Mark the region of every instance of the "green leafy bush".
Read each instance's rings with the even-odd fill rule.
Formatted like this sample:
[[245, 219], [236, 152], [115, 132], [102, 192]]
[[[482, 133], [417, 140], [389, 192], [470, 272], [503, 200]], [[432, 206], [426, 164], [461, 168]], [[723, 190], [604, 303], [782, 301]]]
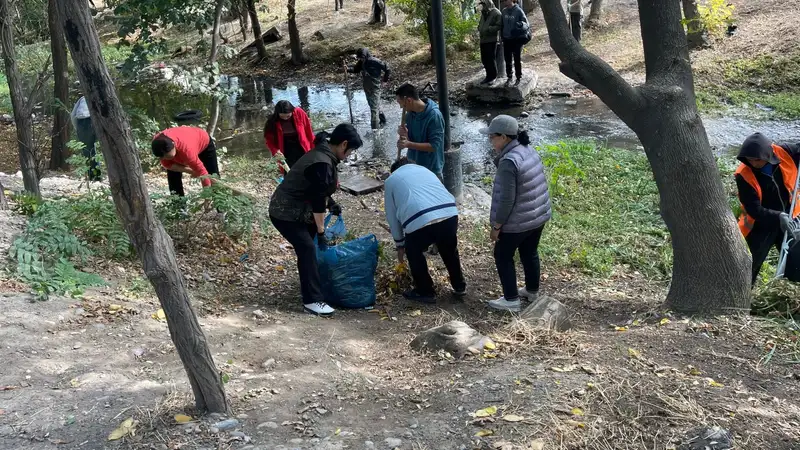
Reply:
[[[447, 44], [458, 44], [475, 35], [478, 22], [478, 15], [474, 13], [471, 2], [452, 0], [444, 0], [443, 8], [445, 40]], [[405, 14], [408, 27], [423, 36], [428, 37], [428, 25], [427, 21], [430, 8], [430, 0], [388, 0], [388, 4], [392, 5]]]
[[710, 34], [719, 38], [723, 37], [729, 25], [733, 23], [733, 15], [735, 7], [727, 2], [729, 0], [704, 0], [697, 5], [701, 21], [704, 27]]

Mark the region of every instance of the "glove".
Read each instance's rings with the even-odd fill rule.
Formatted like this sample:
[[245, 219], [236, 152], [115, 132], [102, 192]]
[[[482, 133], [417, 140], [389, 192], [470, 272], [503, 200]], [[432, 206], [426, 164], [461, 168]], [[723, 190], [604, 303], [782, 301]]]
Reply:
[[333, 215], [337, 216], [341, 216], [342, 212], [342, 208], [338, 203], [334, 202], [330, 204], [328, 208], [330, 213]]
[[328, 249], [328, 244], [327, 239], [324, 232], [322, 233], [318, 233], [317, 236], [317, 243], [319, 250], [324, 251]]
[[780, 213], [779, 219], [780, 223], [780, 227], [783, 232], [788, 232], [792, 229], [791, 225], [792, 221], [789, 215], [785, 213]]

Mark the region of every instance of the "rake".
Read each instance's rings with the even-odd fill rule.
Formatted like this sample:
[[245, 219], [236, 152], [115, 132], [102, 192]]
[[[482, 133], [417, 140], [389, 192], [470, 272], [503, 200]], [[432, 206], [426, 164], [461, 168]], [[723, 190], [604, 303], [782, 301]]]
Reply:
[[[775, 278], [782, 278], [784, 277], [790, 250], [798, 243], [794, 238], [800, 228], [800, 216], [798, 217], [792, 217], [789, 227], [785, 232], [783, 241], [781, 247]], [[798, 165], [798, 174], [792, 194], [792, 200], [789, 214], [793, 216], [798, 196], [798, 188], [800, 188], [800, 165]]]

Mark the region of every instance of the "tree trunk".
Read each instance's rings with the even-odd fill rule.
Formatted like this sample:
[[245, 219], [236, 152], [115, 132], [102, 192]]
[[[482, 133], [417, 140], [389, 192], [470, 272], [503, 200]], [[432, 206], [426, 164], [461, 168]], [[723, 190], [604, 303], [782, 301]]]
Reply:
[[601, 25], [602, 16], [602, 12], [603, 4], [604, 0], [592, 0], [590, 13], [586, 21], [585, 27], [588, 29], [594, 27]]
[[247, 3], [247, 8], [250, 18], [256, 46], [259, 57], [263, 60], [268, 57], [267, 51], [262, 39], [262, 33], [260, 23], [259, 21], [255, 4], [255, 0], [245, 0]]
[[51, 48], [53, 63], [54, 85], [53, 125], [50, 163], [49, 167], [51, 170], [66, 169], [67, 145], [70, 136], [69, 127], [69, 112], [65, 108], [69, 99], [69, 82], [66, 44], [64, 39], [63, 30], [60, 26], [57, 15], [56, 0], [48, 0], [48, 23], [51, 40]]
[[0, 185], [0, 210], [8, 210], [9, 208], [7, 198], [4, 191], [5, 191], [4, 187], [1, 182]]
[[15, 121], [19, 150], [20, 164], [23, 176], [24, 187], [27, 192], [37, 197], [41, 197], [37, 172], [37, 164], [34, 155], [33, 133], [31, 113], [32, 99], [26, 101], [19, 76], [16, 60], [11, 12], [8, 0], [0, 0], [0, 44], [2, 48], [5, 69]]
[[215, 10], [214, 22], [212, 30], [212, 37], [211, 50], [209, 58], [209, 65], [213, 65], [217, 61], [219, 43], [221, 38], [220, 33], [220, 27], [222, 19], [222, 14], [226, 0], [217, 0]]
[[242, 35], [243, 42], [247, 42], [247, 37], [249, 29], [249, 14], [247, 5], [245, 0], [233, 0], [232, 4], [233, 4], [238, 17], [238, 19], [240, 26], [240, 31]]
[[690, 49], [696, 49], [704, 47], [708, 44], [707, 36], [698, 11], [696, 0], [682, 0], [683, 12], [685, 20], [687, 32], [687, 40]]
[[213, 138], [218, 123], [220, 111], [220, 100], [215, 98], [212, 101], [211, 116], [206, 128], [206, 132]]
[[734, 310], [748, 311], [750, 299], [750, 258], [729, 207], [702, 121], [697, 112], [693, 80], [685, 34], [681, 21], [681, 6], [676, 2], [663, 2], [659, 0], [638, 0], [646, 69], [646, 84], [636, 88], [630, 85], [603, 60], [585, 50], [572, 38], [559, 0], [540, 0], [552, 47], [561, 60], [560, 69], [564, 74], [593, 91], [636, 133], [643, 145], [659, 189], [661, 214], [672, 237], [673, 257], [672, 281], [667, 296], [667, 307], [683, 312], [730, 312]]
[[195, 398], [195, 405], [199, 411], [227, 413], [229, 409], [220, 373], [216, 368], [205, 337], [190, 302], [183, 276], [178, 267], [171, 239], [154, 214], [128, 119], [121, 107], [110, 75], [101, 55], [99, 40], [86, 0], [58, 0], [59, 14], [80, 82], [84, 88], [94, 127], [97, 133], [108, 169], [109, 182], [118, 215], [142, 262], [144, 270], [154, 288], [166, 315], [169, 331], [188, 376]]
[[292, 63], [295, 65], [302, 65], [305, 61], [302, 49], [299, 32], [296, 21], [295, 4], [297, 0], [288, 0], [287, 4], [288, 16], [288, 30], [290, 39], [291, 57]]

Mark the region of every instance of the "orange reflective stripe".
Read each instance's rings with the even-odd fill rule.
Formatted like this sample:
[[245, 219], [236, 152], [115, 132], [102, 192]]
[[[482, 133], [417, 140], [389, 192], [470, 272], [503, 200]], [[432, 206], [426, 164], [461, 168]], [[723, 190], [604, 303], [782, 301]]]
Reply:
[[[735, 175], [740, 175], [756, 192], [759, 202], [762, 200], [762, 191], [754, 174], [750, 167], [742, 163], [735, 171]], [[748, 214], [745, 209], [743, 204], [740, 204], [741, 210], [738, 223], [741, 232], [746, 238], [752, 230], [755, 224], [755, 219]]]
[[[773, 144], [773, 150], [780, 160], [779, 166], [781, 170], [785, 187], [790, 194], [790, 204], [798, 193], [794, 192], [798, 171], [793, 159], [787, 151], [778, 145]], [[797, 217], [800, 213], [800, 201], [796, 201], [794, 209], [792, 212], [792, 218]]]

